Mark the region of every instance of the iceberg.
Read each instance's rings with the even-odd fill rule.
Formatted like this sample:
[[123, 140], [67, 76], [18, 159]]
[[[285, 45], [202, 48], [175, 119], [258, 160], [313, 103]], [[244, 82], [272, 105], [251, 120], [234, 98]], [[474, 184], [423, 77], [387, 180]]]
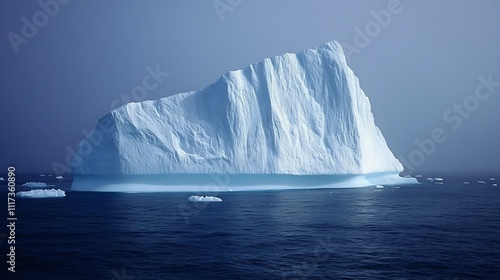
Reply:
[[33, 188], [38, 187], [42, 188], [50, 186], [43, 182], [27, 182], [21, 185], [24, 187], [29, 187]]
[[191, 196], [187, 199], [191, 202], [220, 202], [223, 200], [217, 197], [209, 196]]
[[71, 189], [79, 191], [199, 191], [205, 184], [213, 184], [212, 176], [229, 176], [228, 183], [217, 183], [219, 191], [300, 188], [360, 187], [381, 184], [417, 183], [416, 178], [403, 178], [398, 175], [404, 168], [390, 150], [380, 130], [376, 127], [368, 98], [360, 87], [358, 79], [347, 65], [344, 53], [338, 42], [329, 42], [315, 48], [265, 59], [243, 69], [228, 72], [214, 83], [200, 90], [180, 93], [159, 99], [126, 104], [112, 111], [100, 119], [95, 130], [79, 143], [77, 149], [78, 157], [74, 157], [73, 166], [74, 180]]
[[65, 197], [66, 195], [64, 191], [59, 189], [48, 189], [50, 190], [44, 189], [38, 189], [34, 190], [17, 192], [16, 195], [17, 197], [38, 198], [61, 197]]
[[2, 177], [0, 177], [0, 181], [3, 181], [5, 179]]

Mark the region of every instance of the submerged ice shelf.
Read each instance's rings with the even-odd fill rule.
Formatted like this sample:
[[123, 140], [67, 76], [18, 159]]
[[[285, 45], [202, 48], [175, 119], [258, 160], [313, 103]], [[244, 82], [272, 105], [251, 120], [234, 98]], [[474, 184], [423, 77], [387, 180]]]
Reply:
[[77, 191], [127, 192], [198, 192], [203, 193], [208, 192], [272, 190], [297, 189], [342, 188], [348, 188], [381, 185], [413, 184], [418, 182], [413, 178], [401, 178], [398, 173], [379, 173], [363, 175], [301, 175], [255, 174], [245, 175], [241, 174], [221, 175], [193, 174], [138, 175], [96, 175], [92, 176], [86, 175], [75, 175], [72, 190]]
[[[195, 191], [207, 184], [213, 184], [222, 190], [246, 190], [269, 189], [354, 187], [383, 184], [417, 183], [416, 179], [398, 177], [403, 167], [390, 151], [382, 134], [375, 124], [369, 101], [359, 85], [358, 79], [347, 65], [340, 43], [330, 42], [319, 47], [269, 58], [240, 70], [228, 72], [213, 84], [201, 90], [182, 93], [159, 99], [127, 104], [101, 118], [95, 131], [80, 143], [77, 150], [86, 155], [73, 164], [75, 176], [71, 189], [82, 191]], [[226, 185], [214, 184], [209, 174], [222, 174], [214, 176], [229, 176], [231, 182]], [[104, 126], [107, 133], [99, 131]]]

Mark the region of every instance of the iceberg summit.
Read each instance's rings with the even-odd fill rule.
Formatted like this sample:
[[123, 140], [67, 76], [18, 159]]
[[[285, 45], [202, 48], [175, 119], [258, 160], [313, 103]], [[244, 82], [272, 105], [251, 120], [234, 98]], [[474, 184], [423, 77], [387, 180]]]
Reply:
[[[209, 184], [212, 191], [354, 187], [384, 184], [418, 183], [414, 178], [403, 178], [398, 175], [404, 169], [388, 147], [382, 134], [375, 124], [369, 100], [360, 87], [358, 79], [347, 65], [343, 50], [338, 42], [334, 41], [296, 53], [288, 53], [261, 61], [243, 69], [226, 73], [214, 83], [200, 90], [175, 94], [161, 99], [126, 104], [112, 111], [100, 119], [96, 129], [80, 142], [76, 150], [81, 157], [73, 162], [74, 179], [72, 189], [78, 191], [121, 191], [125, 192], [178, 191], [202, 191]], [[100, 127], [106, 127], [106, 131], [100, 131]]]

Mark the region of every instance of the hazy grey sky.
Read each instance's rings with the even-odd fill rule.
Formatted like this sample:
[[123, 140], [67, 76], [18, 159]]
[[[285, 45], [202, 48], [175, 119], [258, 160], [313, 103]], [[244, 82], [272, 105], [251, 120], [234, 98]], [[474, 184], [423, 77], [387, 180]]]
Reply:
[[[65, 165], [67, 148], [74, 149], [83, 136], [82, 130], [92, 131], [98, 119], [113, 107], [123, 104], [120, 96], [131, 97], [132, 88], [141, 85], [144, 77], [156, 69], [169, 73], [169, 77], [159, 76], [157, 88], [147, 91], [146, 99], [154, 99], [207, 86], [224, 73], [278, 54], [300, 51], [333, 40], [341, 42], [349, 56], [349, 62], [371, 102], [375, 120], [396, 156], [415, 172], [434, 171], [500, 171], [500, 74], [500, 1], [490, 0], [417, 1], [405, 0], [354, 1], [310, 0], [227, 0], [211, 1], [156, 0], [144, 1], [121, 0], [107, 1], [59, 0], [21, 1], [0, 1], [0, 52], [1, 56], [0, 101], [0, 168], [6, 170], [9, 164], [15, 164], [20, 171], [51, 171], [54, 160]], [[428, 150], [433, 142], [436, 148], [428, 151], [415, 143], [423, 140]], [[424, 141], [435, 133], [435, 140]]]

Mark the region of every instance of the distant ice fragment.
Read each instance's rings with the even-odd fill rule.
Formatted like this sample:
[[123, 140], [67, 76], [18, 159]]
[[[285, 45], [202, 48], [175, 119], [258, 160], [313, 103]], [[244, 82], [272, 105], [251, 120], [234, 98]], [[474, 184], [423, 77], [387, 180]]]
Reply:
[[493, 187], [496, 187], [499, 186], [495, 183], [496, 184], [492, 184]]
[[438, 177], [434, 178], [426, 178], [426, 180], [430, 182], [438, 181], [442, 181], [445, 179]]
[[0, 181], [3, 181], [5, 179], [2, 177], [0, 177]]
[[494, 177], [492, 177], [490, 178], [488, 179], [492, 181], [496, 180]]
[[381, 185], [376, 185], [375, 188], [378, 189], [382, 189], [385, 187]]
[[42, 182], [27, 182], [21, 186], [25, 187], [29, 187], [33, 188], [38, 187], [44, 188], [42, 187], [48, 187], [48, 185], [46, 183]]
[[419, 174], [414, 176], [416, 177], [414, 178], [421, 178], [423, 176]]
[[59, 189], [52, 189], [46, 190], [48, 189], [35, 189], [35, 190], [16, 192], [16, 196], [20, 197], [35, 198], [41, 198], [60, 197], [65, 197], [66, 195], [64, 191]]
[[217, 197], [209, 196], [192, 196], [187, 199], [191, 202], [220, 202], [223, 200]]
[[45, 177], [47, 175], [43, 174], [40, 174], [41, 177]]
[[466, 181], [465, 180], [464, 184], [470, 184], [470, 182]]
[[56, 179], [64, 179], [64, 177], [62, 176], [56, 176]]
[[478, 183], [481, 184], [486, 184], [486, 182], [482, 180], [479, 180]]

